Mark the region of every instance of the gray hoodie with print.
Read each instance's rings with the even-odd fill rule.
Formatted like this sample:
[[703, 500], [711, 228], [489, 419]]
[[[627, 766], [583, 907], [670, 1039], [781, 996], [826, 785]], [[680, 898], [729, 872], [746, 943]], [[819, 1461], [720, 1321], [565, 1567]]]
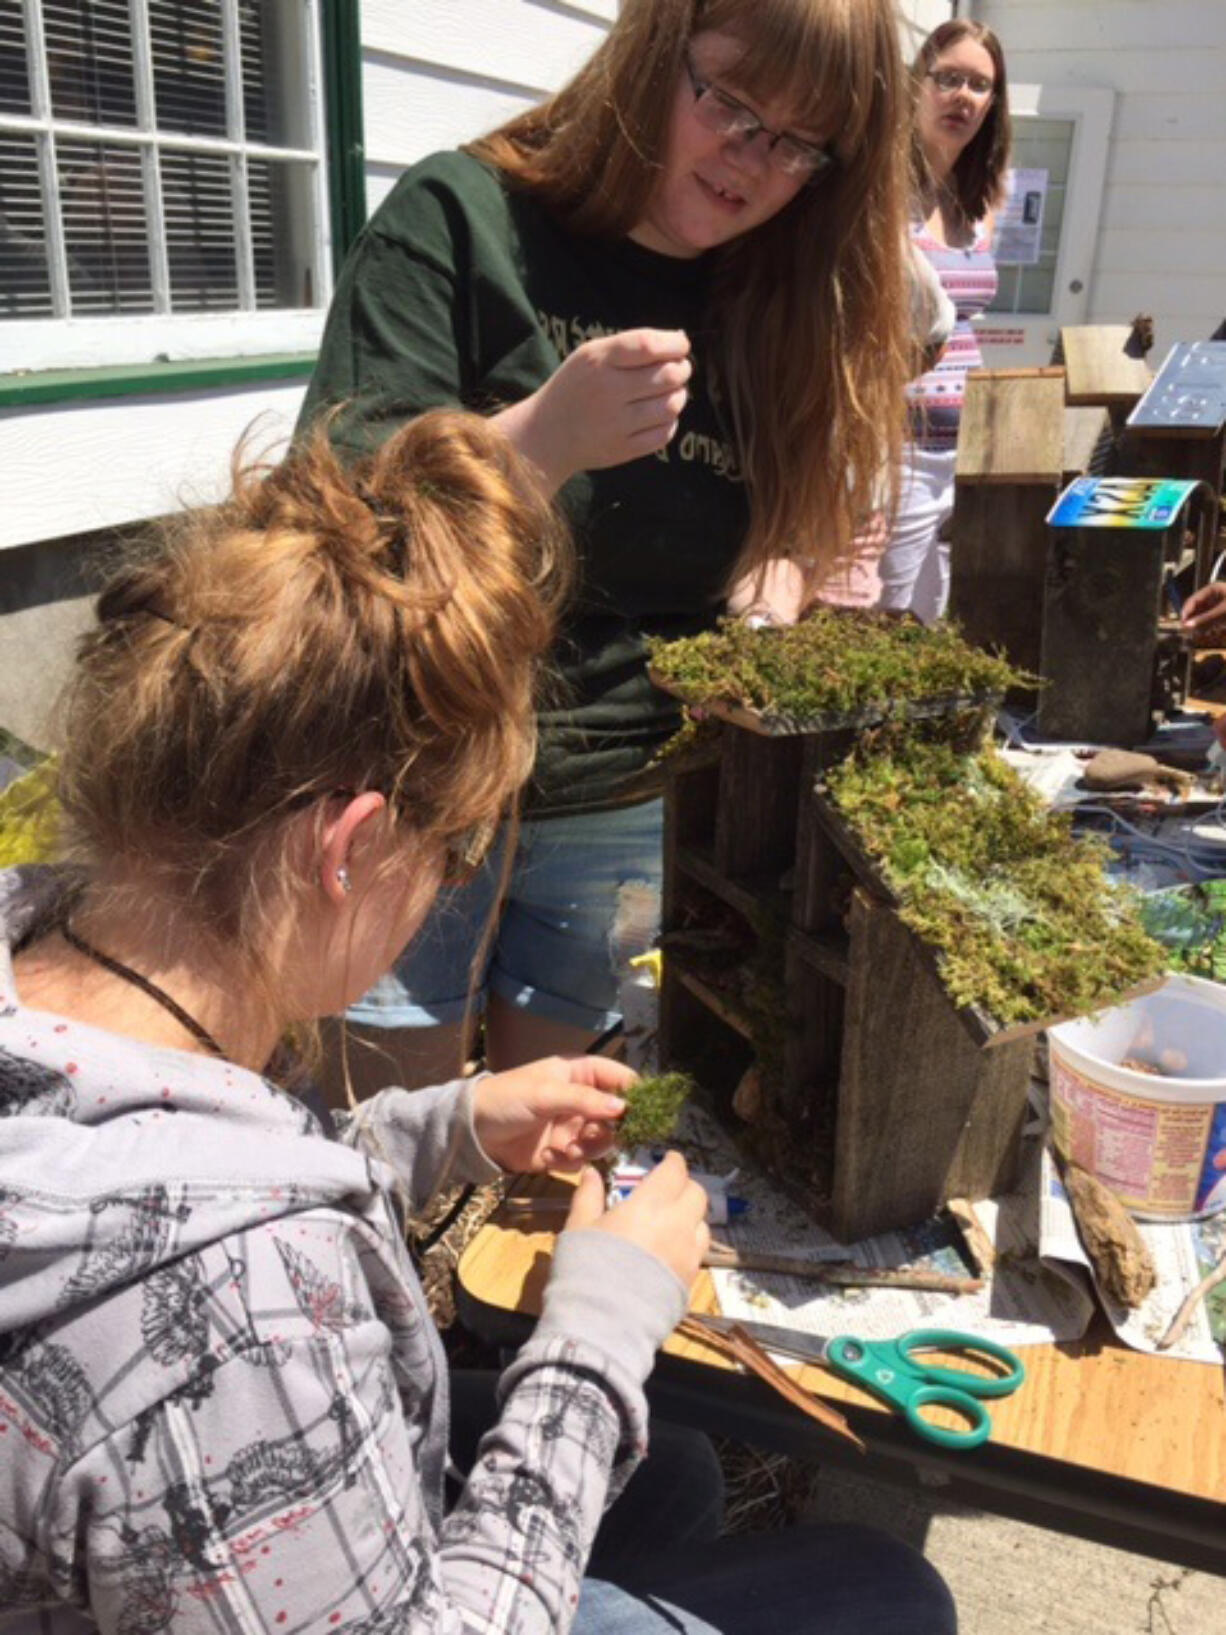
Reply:
[[384, 1091], [330, 1140], [300, 1103], [252, 1073], [200, 1055], [148, 1046], [19, 1003], [10, 949], [53, 917], [63, 878], [48, 869], [0, 873], [0, 1631], [60, 1635], [93, 1629], [130, 1635], [170, 1631], [278, 1635], [324, 1630], [369, 1635], [472, 1631], [526, 1635], [569, 1628], [598, 1518], [646, 1448], [643, 1385], [657, 1346], [682, 1313], [685, 1291], [661, 1263], [608, 1233], [568, 1232], [559, 1247], [540, 1325], [501, 1381], [502, 1412], [453, 1511], [442, 1511], [448, 1398], [445, 1359], [396, 1223], [394, 1187], [417, 1206], [441, 1185], [495, 1175], [471, 1128], [471, 1086], [462, 1081], [425, 1092]]

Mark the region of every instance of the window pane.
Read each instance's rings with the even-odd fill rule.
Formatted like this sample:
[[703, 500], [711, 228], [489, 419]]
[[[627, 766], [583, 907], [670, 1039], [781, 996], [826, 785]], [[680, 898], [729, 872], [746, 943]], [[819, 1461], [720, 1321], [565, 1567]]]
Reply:
[[59, 179], [73, 313], [77, 314], [149, 312], [153, 307], [143, 190], [139, 155], [134, 148], [95, 143], [60, 143], [58, 149]]
[[225, 72], [220, 0], [196, 0], [188, 6], [180, 0], [150, 0], [149, 11], [158, 128], [199, 135], [226, 136]]
[[244, 0], [239, 9], [244, 103], [247, 137], [252, 141], [274, 146], [305, 148], [313, 146], [309, 103], [304, 91], [308, 78], [308, 65], [303, 32], [293, 7], [270, 0]]
[[316, 294], [313, 284], [314, 247], [312, 229], [314, 219], [313, 170], [309, 165], [289, 162], [249, 161], [249, 193], [257, 308], [314, 306]]
[[239, 9], [244, 115], [246, 134], [250, 141], [271, 144], [283, 143], [285, 139], [281, 132], [282, 120], [273, 115], [272, 102], [281, 102], [281, 76], [269, 72], [266, 48], [266, 19], [271, 22], [273, 31], [277, 33], [278, 13], [283, 17], [286, 8], [255, 3], [251, 0], [244, 0]]
[[33, 138], [0, 134], [0, 318], [49, 316], [52, 310], [49, 276], [45, 247], [36, 146]]
[[130, 126], [136, 123], [130, 23], [127, 0], [43, 0], [43, 13], [53, 113], [56, 117], [92, 123]]
[[0, 0], [0, 110], [29, 115], [31, 109], [25, 51], [21, 0]]
[[229, 161], [225, 157], [163, 151], [161, 163], [172, 307], [175, 313], [235, 309], [238, 305], [233, 208]]

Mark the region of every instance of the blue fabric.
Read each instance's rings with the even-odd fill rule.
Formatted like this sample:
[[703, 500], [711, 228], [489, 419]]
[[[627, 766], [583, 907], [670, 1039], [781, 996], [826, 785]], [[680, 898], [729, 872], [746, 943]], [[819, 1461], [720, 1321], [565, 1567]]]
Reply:
[[942, 1635], [956, 1635], [957, 1621], [951, 1594], [935, 1569], [913, 1548], [875, 1529], [847, 1525], [812, 1525], [764, 1535], [741, 1535], [644, 1558], [617, 1583], [589, 1577], [584, 1580], [572, 1635], [764, 1635]]
[[[527, 822], [521, 828], [506, 904], [478, 984], [474, 1013], [480, 1015], [488, 992], [533, 1015], [598, 1033], [615, 1021], [617, 986], [626, 958], [650, 946], [658, 929], [662, 852], [663, 805], [659, 799], [608, 811]], [[424, 1027], [459, 1022], [466, 1014], [473, 959], [495, 906], [506, 838], [504, 830], [479, 874], [469, 885], [441, 893], [418, 936], [393, 968], [348, 1011], [349, 1020], [370, 1027]], [[621, 947], [616, 933], [623, 886], [647, 886], [649, 912], [624, 917], [632, 942]]]

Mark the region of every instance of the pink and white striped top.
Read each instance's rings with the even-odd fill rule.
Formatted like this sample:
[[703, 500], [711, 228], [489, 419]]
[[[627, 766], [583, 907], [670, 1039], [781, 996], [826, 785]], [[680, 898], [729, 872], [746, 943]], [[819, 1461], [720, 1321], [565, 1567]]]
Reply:
[[995, 296], [999, 282], [984, 223], [978, 224], [973, 242], [964, 249], [945, 246], [925, 230], [924, 224], [912, 223], [911, 238], [933, 266], [941, 284], [956, 308], [957, 320], [951, 339], [937, 366], [912, 383], [907, 392], [912, 406], [912, 435], [919, 448], [951, 451], [956, 445], [967, 372], [983, 367], [983, 359], [970, 320], [984, 311]]

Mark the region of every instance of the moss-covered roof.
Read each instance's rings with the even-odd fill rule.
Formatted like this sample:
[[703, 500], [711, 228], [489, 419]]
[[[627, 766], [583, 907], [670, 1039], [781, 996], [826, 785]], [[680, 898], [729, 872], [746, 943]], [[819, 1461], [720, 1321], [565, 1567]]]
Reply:
[[798, 731], [807, 723], [830, 725], [841, 719], [906, 712], [908, 706], [927, 700], [963, 700], [997, 695], [1025, 678], [1005, 661], [968, 645], [951, 623], [931, 627], [885, 614], [820, 608], [793, 627], [751, 629], [741, 621], [725, 621], [718, 629], [695, 637], [651, 644], [650, 671], [658, 683], [693, 707], [731, 706], [749, 710], [785, 730]]
[[1074, 838], [1068, 816], [1053, 813], [996, 751], [986, 747], [967, 753], [940, 735], [890, 727], [865, 736], [852, 754], [829, 773], [827, 783], [833, 802], [900, 900], [901, 917], [938, 955], [943, 982], [956, 1003], [976, 1006], [1001, 1025], [1040, 1021], [1095, 1010], [1164, 970], [1165, 953], [1142, 929], [1132, 894], [1112, 883], [1103, 872], [1106, 848], [1099, 840]]

